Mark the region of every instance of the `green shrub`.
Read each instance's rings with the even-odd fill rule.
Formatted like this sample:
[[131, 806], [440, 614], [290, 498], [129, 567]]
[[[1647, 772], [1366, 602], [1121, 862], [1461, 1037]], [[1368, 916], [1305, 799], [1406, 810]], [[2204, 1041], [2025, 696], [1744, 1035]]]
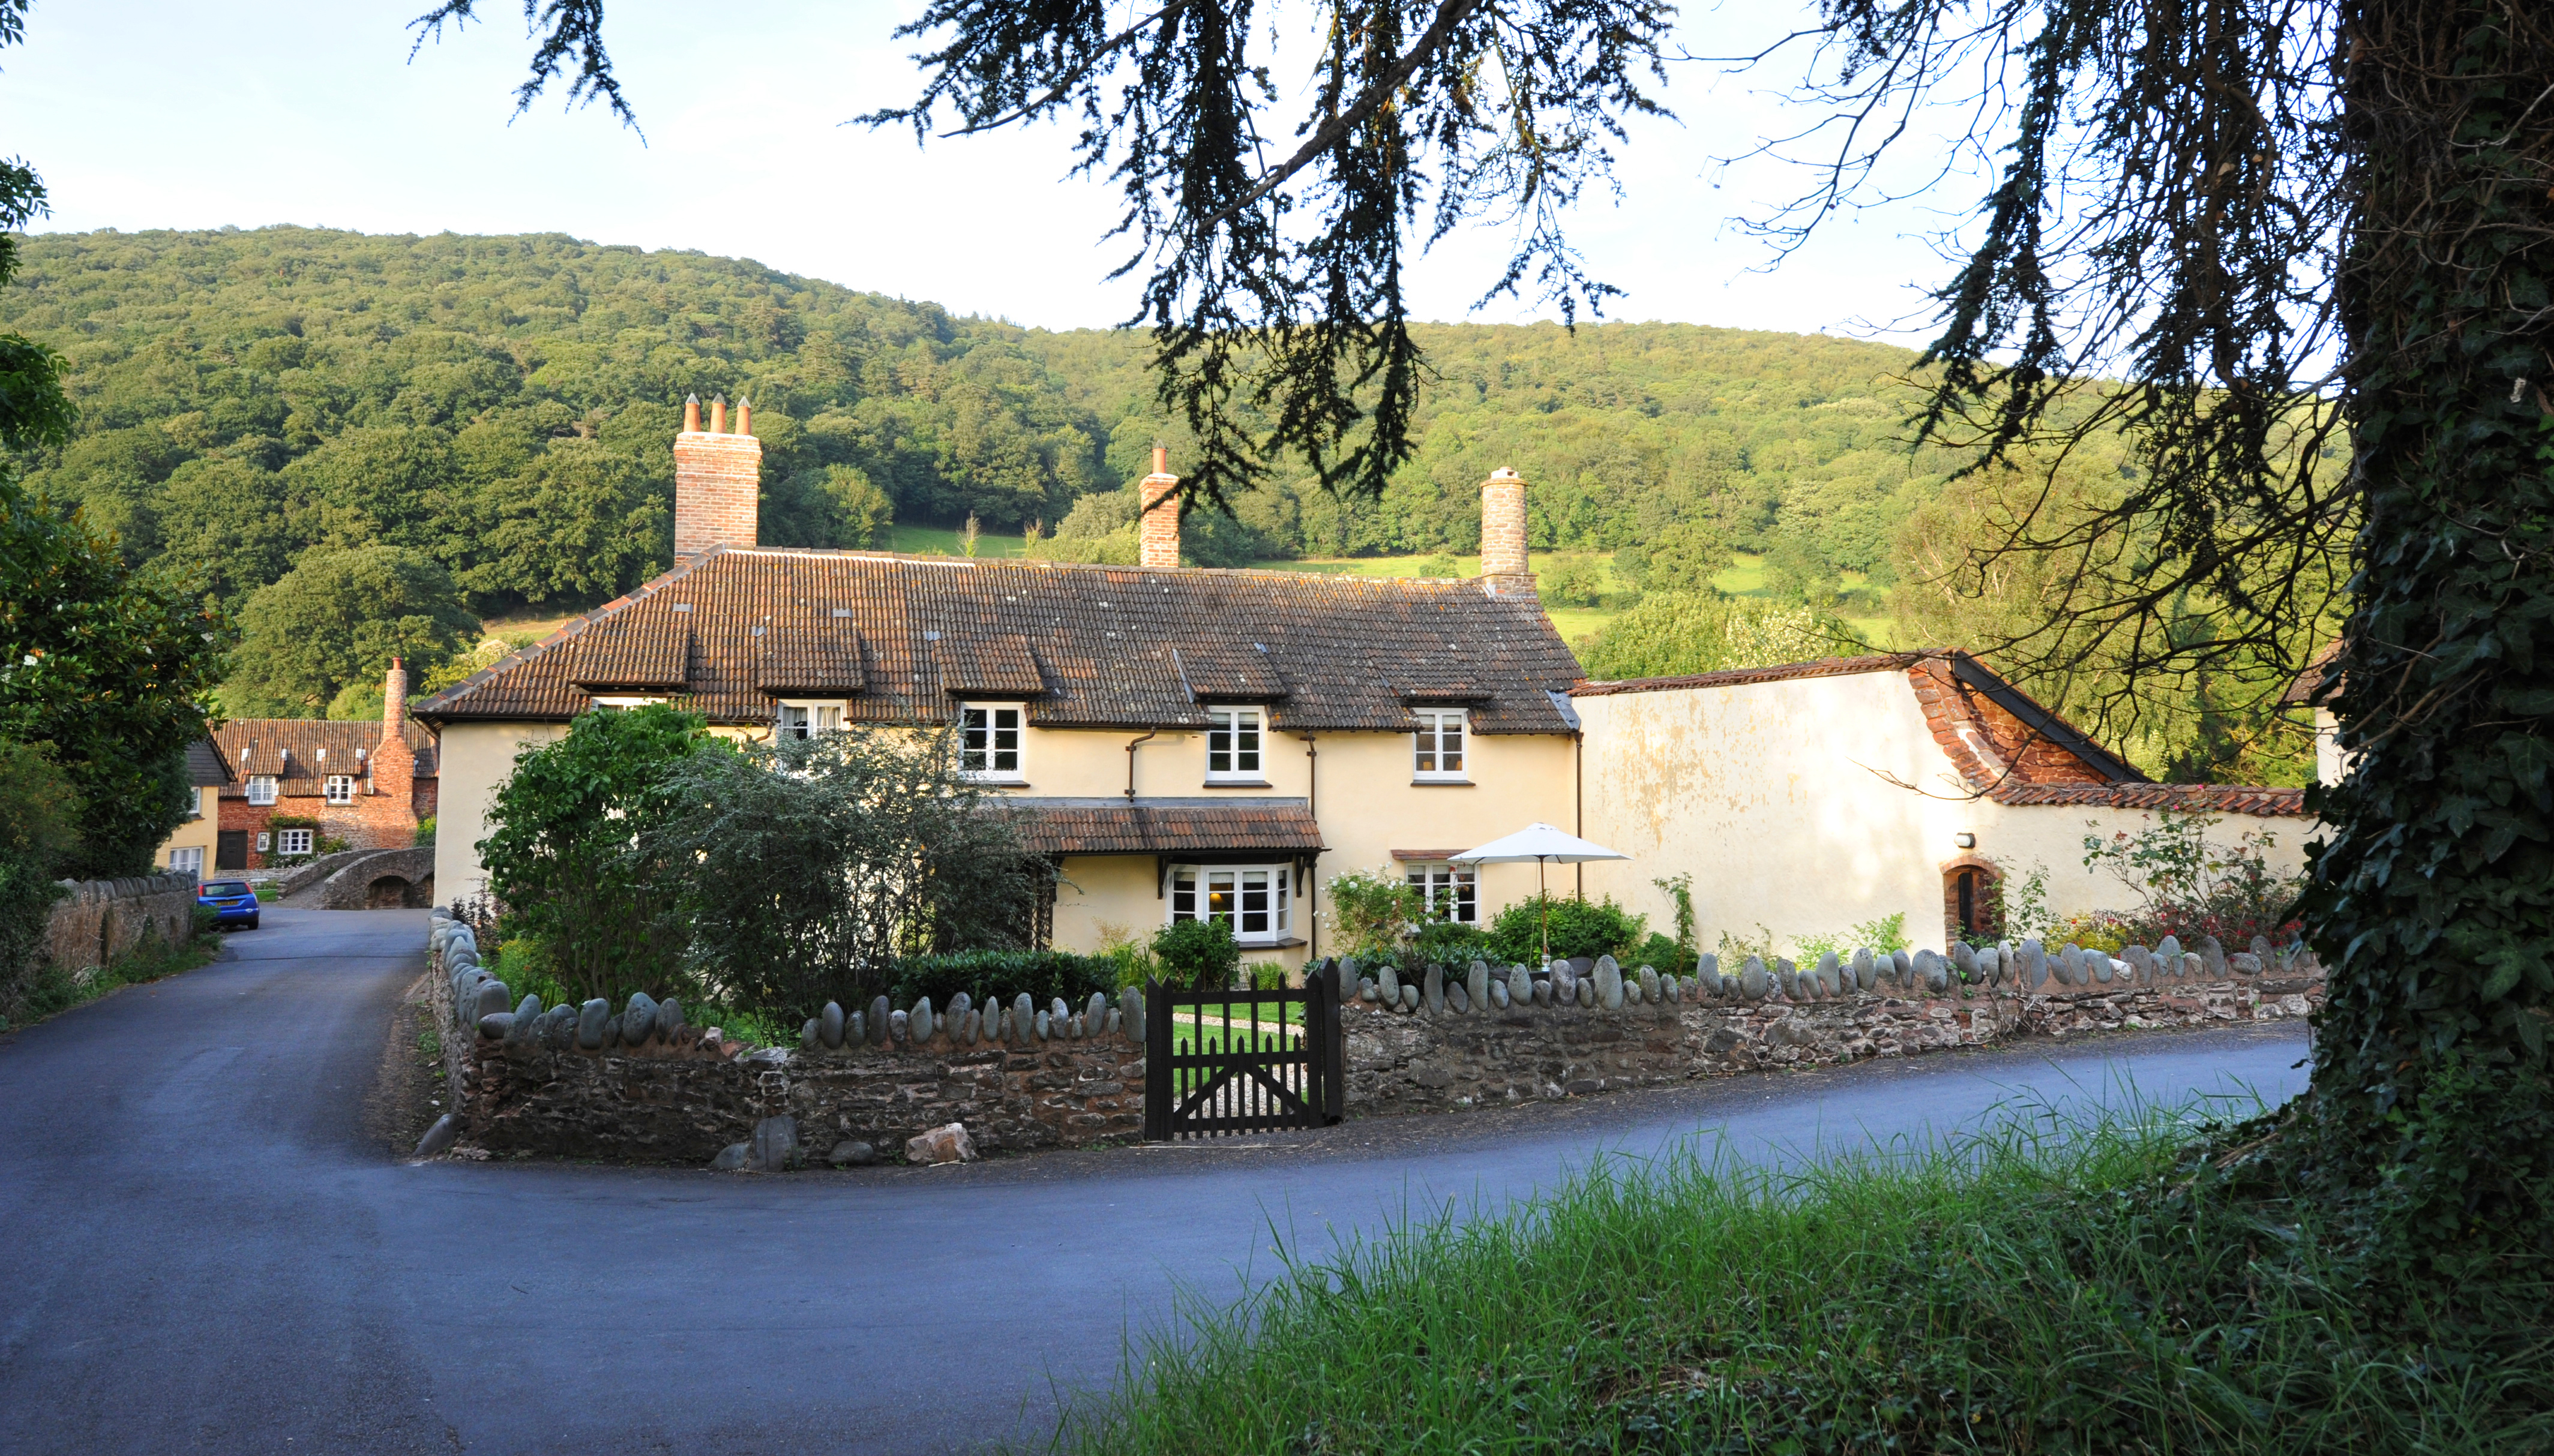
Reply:
[[1624, 964], [1631, 966], [1649, 964], [1664, 973], [1683, 975], [1689, 972], [1698, 959], [1667, 936], [1654, 932], [1649, 935], [1630, 957], [1624, 957]]
[[1170, 985], [1220, 991], [1230, 986], [1240, 959], [1240, 949], [1227, 921], [1210, 919], [1173, 922], [1162, 929], [1152, 941], [1152, 952]]
[[1369, 962], [1398, 961], [1403, 955], [1409, 935], [1426, 917], [1423, 893], [1397, 870], [1388, 866], [1370, 871], [1350, 871], [1334, 876], [1325, 884], [1326, 914], [1340, 954]]
[[1442, 921], [1432, 921], [1423, 925], [1410, 940], [1407, 959], [1414, 964], [1463, 964], [1486, 955], [1489, 944], [1489, 934], [1473, 926]]
[[1608, 897], [1596, 903], [1573, 898], [1550, 897], [1512, 901], [1496, 918], [1486, 937], [1490, 951], [1500, 961], [1538, 963], [1545, 935], [1545, 907], [1549, 909], [1549, 941], [1551, 955], [1560, 958], [1613, 954], [1619, 960], [1639, 945], [1647, 934], [1646, 918], [1631, 913]]
[[1078, 1010], [1094, 992], [1111, 994], [1118, 986], [1119, 965], [1115, 957], [1047, 951], [977, 950], [908, 957], [898, 960], [889, 979], [889, 998], [897, 1008], [907, 1008], [926, 995], [936, 1008], [946, 1009], [963, 990], [979, 1006], [1005, 1003], [1024, 992], [1042, 1009], [1059, 997]]

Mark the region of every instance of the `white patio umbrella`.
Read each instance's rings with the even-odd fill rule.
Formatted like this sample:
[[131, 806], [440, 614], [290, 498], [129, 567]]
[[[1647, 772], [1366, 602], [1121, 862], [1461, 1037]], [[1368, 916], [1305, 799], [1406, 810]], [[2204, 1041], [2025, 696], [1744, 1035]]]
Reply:
[[1627, 859], [1631, 856], [1562, 831], [1553, 825], [1537, 822], [1516, 833], [1450, 857], [1454, 861], [1473, 864], [1535, 861], [1538, 865], [1539, 904], [1542, 910], [1543, 958], [1549, 962], [1548, 893], [1545, 889], [1545, 865], [1553, 862], [1566, 863]]

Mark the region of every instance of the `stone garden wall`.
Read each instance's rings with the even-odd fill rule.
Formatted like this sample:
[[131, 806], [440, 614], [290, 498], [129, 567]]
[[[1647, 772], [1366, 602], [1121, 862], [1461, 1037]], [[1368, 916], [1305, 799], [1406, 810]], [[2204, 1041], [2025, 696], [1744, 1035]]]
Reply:
[[[883, 997], [849, 1015], [834, 1005], [804, 1026], [797, 1049], [748, 1047], [687, 1023], [681, 1006], [638, 995], [618, 1011], [604, 1001], [550, 1008], [511, 993], [479, 960], [473, 932], [436, 910], [428, 929], [453, 1112], [420, 1147], [481, 1155], [521, 1153], [776, 1169], [794, 1162], [864, 1163], [901, 1148], [917, 1162], [1139, 1137], [1145, 1072], [1140, 993], [1036, 1008], [1022, 995], [1008, 1005], [890, 1008]], [[1349, 1115], [1412, 1113], [1569, 1097], [1710, 1077], [2101, 1032], [2187, 1028], [2307, 1016], [2323, 999], [2323, 972], [2301, 949], [2129, 948], [2121, 957], [2029, 942], [1975, 952], [1827, 954], [1809, 968], [1752, 958], [1726, 976], [1711, 955], [1688, 978], [1620, 970], [1610, 958], [1541, 967], [1473, 965], [1460, 977], [1433, 967], [1413, 984], [1339, 963]]]
[[90, 972], [137, 950], [146, 940], [182, 945], [191, 937], [197, 879], [192, 874], [179, 872], [105, 880], [60, 882], [69, 893], [52, 907], [45, 935], [46, 956], [52, 965], [78, 973]]
[[1349, 1111], [1365, 1115], [1434, 1111], [1566, 1097], [1739, 1073], [1906, 1056], [2036, 1037], [2062, 1040], [2095, 1032], [2170, 1029], [2304, 1017], [2323, 999], [2322, 970], [2304, 953], [2274, 954], [2267, 946], [2229, 957], [2214, 946], [2186, 954], [2167, 945], [2170, 958], [2132, 947], [2133, 960], [2065, 948], [2054, 957], [2028, 941], [2022, 947], [1967, 953], [1959, 964], [1938, 955], [1826, 957], [1808, 970], [1750, 959], [1738, 975], [1725, 977], [1711, 955], [1691, 978], [1621, 972], [1608, 960], [1558, 963], [1551, 972], [1480, 966], [1457, 981], [1432, 971], [1416, 986], [1344, 968], [1342, 1008]]
[[766, 1124], [786, 1118], [794, 1149], [772, 1151], [767, 1162], [868, 1162], [954, 1123], [965, 1126], [972, 1151], [1070, 1147], [1141, 1134], [1144, 1068], [1139, 1002], [1033, 1008], [1024, 995], [1006, 1007], [888, 1008], [882, 996], [869, 1010], [808, 1023], [799, 1049], [749, 1048], [687, 1023], [680, 1005], [637, 996], [618, 1012], [602, 1001], [544, 1010], [532, 997], [510, 1003], [508, 989], [479, 963], [473, 933], [436, 911], [428, 936], [439, 968], [434, 991], [455, 1114], [440, 1141], [466, 1150], [703, 1164], [742, 1144], [762, 1157]]

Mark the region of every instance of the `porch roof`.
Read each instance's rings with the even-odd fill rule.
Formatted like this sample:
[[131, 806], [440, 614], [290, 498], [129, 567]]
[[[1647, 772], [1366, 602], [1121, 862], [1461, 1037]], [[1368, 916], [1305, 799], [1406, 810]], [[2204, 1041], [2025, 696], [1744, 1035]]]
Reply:
[[1299, 798], [1021, 798], [1004, 800], [1006, 806], [1022, 815], [1023, 840], [1036, 851], [1049, 854], [1100, 854], [1256, 851], [1282, 854], [1319, 853], [1326, 847], [1307, 800]]

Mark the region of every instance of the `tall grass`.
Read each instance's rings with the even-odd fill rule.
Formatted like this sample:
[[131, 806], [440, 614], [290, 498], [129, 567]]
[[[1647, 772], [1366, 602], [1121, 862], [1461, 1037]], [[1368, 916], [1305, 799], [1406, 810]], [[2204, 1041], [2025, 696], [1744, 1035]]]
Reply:
[[2554, 1450], [2542, 1317], [2535, 1337], [2481, 1347], [2420, 1309], [2361, 1310], [2344, 1271], [2321, 1252], [2310, 1210], [2227, 1194], [2206, 1162], [2176, 1158], [2193, 1134], [2185, 1119], [2152, 1110], [2081, 1124], [2044, 1112], [1958, 1142], [1765, 1172], [1692, 1149], [1653, 1164], [1612, 1159], [1510, 1216], [1417, 1220], [1324, 1262], [1304, 1261], [1229, 1310], [1186, 1309], [1188, 1327], [1141, 1346], [1112, 1398], [1078, 1413], [1063, 1443], [1083, 1452], [2508, 1452]]

